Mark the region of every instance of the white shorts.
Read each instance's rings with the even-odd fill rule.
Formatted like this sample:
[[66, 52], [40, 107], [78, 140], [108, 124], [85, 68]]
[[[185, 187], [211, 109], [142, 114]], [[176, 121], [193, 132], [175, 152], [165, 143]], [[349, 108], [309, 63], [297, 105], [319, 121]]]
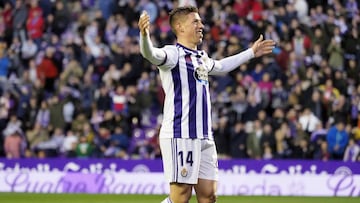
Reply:
[[217, 154], [215, 144], [213, 140], [199, 139], [192, 139], [170, 138], [160, 138], [160, 146], [162, 154], [164, 172], [166, 180], [170, 183], [174, 182], [179, 183], [193, 184], [197, 184], [198, 178], [218, 181], [218, 167]]

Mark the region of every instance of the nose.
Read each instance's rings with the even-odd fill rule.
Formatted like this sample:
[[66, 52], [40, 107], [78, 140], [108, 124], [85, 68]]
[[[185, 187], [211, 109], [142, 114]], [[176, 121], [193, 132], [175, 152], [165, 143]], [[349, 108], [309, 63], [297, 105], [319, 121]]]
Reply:
[[200, 23], [200, 27], [203, 28], [204, 28], [204, 25], [201, 21]]

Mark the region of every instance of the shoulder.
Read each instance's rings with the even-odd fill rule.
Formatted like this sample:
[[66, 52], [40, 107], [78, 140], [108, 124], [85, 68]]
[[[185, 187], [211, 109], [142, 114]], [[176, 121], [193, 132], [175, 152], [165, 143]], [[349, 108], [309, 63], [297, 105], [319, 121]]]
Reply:
[[166, 45], [162, 48], [166, 53], [170, 52], [168, 53], [178, 53], [179, 50], [178, 49], [175, 45]]
[[174, 45], [167, 45], [162, 48], [161, 48], [165, 53], [166, 54], [165, 59], [163, 63], [159, 65], [159, 68], [164, 70], [166, 69], [170, 69], [174, 67], [178, 62], [179, 56], [179, 49]]
[[178, 47], [177, 47], [174, 45], [166, 45], [161, 49], [166, 53], [166, 56], [168, 59], [171, 58], [169, 59], [174, 58], [178, 58], [179, 54], [179, 50]]

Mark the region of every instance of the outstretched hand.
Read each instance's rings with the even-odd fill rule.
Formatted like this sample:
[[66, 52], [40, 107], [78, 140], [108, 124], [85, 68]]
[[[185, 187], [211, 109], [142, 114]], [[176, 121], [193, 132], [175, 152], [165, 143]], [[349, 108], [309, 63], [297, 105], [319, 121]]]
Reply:
[[263, 35], [259, 35], [261, 36], [255, 41], [251, 47], [252, 48], [255, 55], [255, 57], [257, 57], [271, 53], [272, 53], [273, 48], [275, 47], [275, 42], [272, 40], [263, 40]]
[[148, 34], [150, 25], [150, 17], [146, 11], [143, 11], [141, 15], [140, 16], [138, 23], [139, 28], [141, 35], [146, 36]]

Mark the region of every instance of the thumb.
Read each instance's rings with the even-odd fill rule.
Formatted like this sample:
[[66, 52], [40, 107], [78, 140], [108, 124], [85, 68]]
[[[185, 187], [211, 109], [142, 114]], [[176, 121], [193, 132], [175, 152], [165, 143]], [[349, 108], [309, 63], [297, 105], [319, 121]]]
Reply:
[[261, 34], [256, 42], [261, 42], [263, 39], [263, 35]]
[[143, 16], [147, 14], [146, 10], [143, 10], [141, 14], [141, 16]]

